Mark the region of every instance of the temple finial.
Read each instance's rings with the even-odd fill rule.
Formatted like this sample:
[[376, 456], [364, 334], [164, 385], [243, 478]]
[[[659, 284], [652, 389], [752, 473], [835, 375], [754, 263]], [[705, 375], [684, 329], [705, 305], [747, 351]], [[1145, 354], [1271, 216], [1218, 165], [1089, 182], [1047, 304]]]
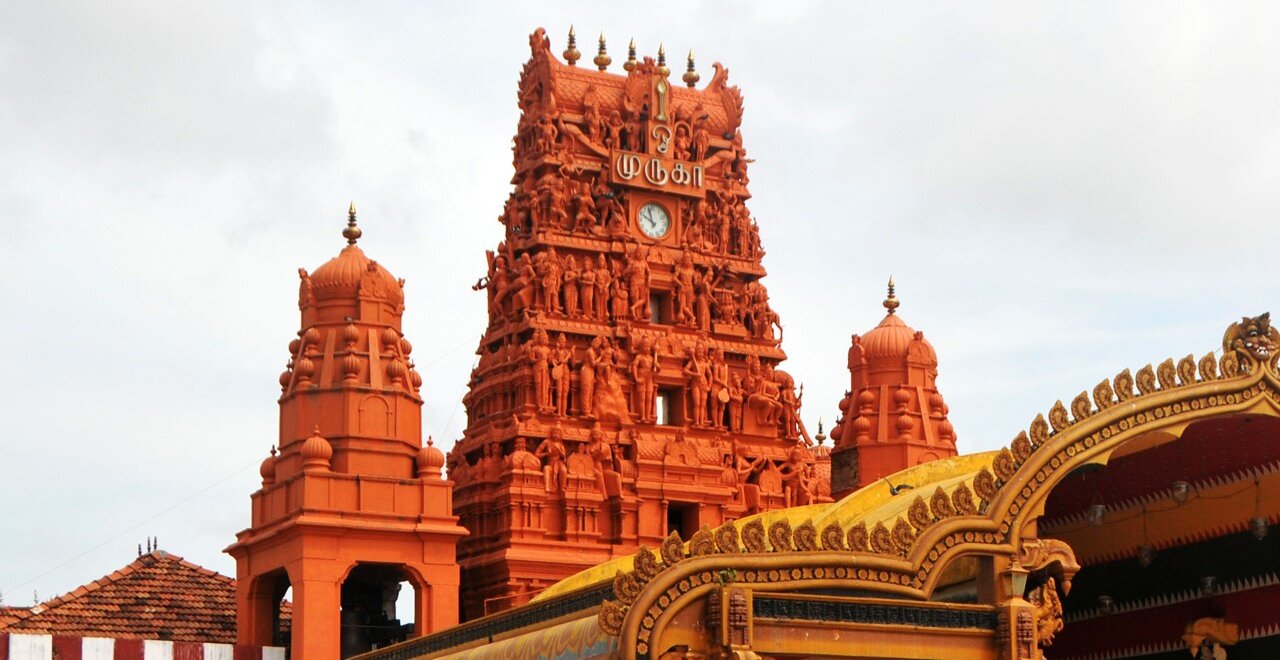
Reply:
[[695, 69], [694, 55], [692, 50], [690, 49], [687, 60], [687, 69], [682, 78], [682, 79], [689, 88], [693, 88], [700, 79], [699, 75]]
[[888, 313], [892, 315], [901, 304], [895, 295], [895, 285], [893, 277], [891, 275], [888, 281], [888, 294], [886, 299], [884, 300], [883, 305], [888, 311]]
[[356, 208], [353, 201], [349, 205], [347, 227], [343, 230], [342, 235], [346, 238], [349, 245], [355, 245], [357, 241], [362, 235], [362, 231], [357, 225], [356, 212]]
[[658, 50], [657, 65], [656, 69], [658, 74], [664, 77], [668, 76], [670, 72], [669, 68], [666, 64], [665, 51], [664, 47], [661, 43]]
[[568, 37], [568, 47], [563, 53], [564, 58], [569, 66], [576, 66], [576, 62], [580, 59], [581, 54], [576, 47], [576, 34], [573, 26], [571, 24]]
[[599, 39], [598, 53], [593, 60], [599, 71], [606, 71], [611, 62], [611, 58], [607, 53], [605, 36], [601, 32]]
[[633, 37], [630, 41], [628, 48], [628, 58], [624, 63], [623, 67], [625, 71], [630, 72], [635, 69], [638, 63], [636, 56], [636, 47], [634, 39]]

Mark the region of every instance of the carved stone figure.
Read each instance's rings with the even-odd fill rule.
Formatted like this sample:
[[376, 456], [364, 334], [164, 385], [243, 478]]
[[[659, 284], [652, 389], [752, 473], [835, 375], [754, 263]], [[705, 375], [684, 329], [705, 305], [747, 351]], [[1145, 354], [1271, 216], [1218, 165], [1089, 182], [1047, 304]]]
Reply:
[[565, 259], [563, 270], [563, 285], [564, 311], [565, 315], [572, 318], [579, 315], [579, 291], [578, 282], [580, 275], [574, 255], [568, 255]]
[[637, 401], [635, 409], [639, 419], [642, 423], [652, 423], [656, 421], [656, 397], [657, 389], [655, 377], [660, 370], [650, 341], [643, 337], [640, 341], [632, 361], [631, 372], [634, 384], [634, 390]]
[[551, 359], [551, 349], [546, 331], [538, 328], [534, 333], [533, 337], [526, 345], [524, 350], [527, 358], [532, 362], [534, 381], [535, 405], [540, 412], [552, 412], [550, 363]]
[[576, 211], [570, 231], [576, 231], [583, 228], [592, 233], [598, 233], [597, 221], [598, 222], [596, 205], [588, 182], [583, 182], [574, 198], [576, 206]]
[[675, 317], [678, 323], [688, 325], [695, 323], [694, 307], [695, 285], [696, 272], [693, 266], [691, 253], [686, 249], [682, 254], [674, 273], [674, 291]]
[[515, 439], [513, 452], [506, 458], [505, 463], [510, 469], [532, 471], [540, 471], [542, 466], [540, 460], [532, 453], [527, 450], [527, 440], [522, 436]]
[[583, 267], [578, 276], [577, 286], [583, 315], [589, 318], [598, 318], [595, 302], [596, 282], [596, 274], [592, 259], [588, 257], [583, 260]]
[[608, 307], [610, 300], [610, 288], [613, 280], [608, 263], [604, 254], [599, 254], [597, 260], [597, 267], [595, 273], [596, 280], [595, 284], [596, 288], [595, 296], [596, 300], [596, 319], [609, 319]]
[[627, 265], [625, 273], [627, 278], [631, 308], [631, 317], [637, 321], [647, 321], [649, 317], [649, 303], [651, 275], [647, 260], [647, 251], [634, 247], [628, 253]]
[[600, 352], [602, 341], [600, 337], [595, 337], [585, 352], [585, 357], [581, 364], [579, 374], [580, 408], [581, 413], [589, 419], [595, 417], [595, 393], [596, 371], [597, 364], [600, 358]]
[[688, 384], [691, 400], [692, 422], [694, 426], [703, 427], [708, 425], [708, 396], [710, 388], [710, 364], [707, 358], [705, 345], [699, 343], [690, 354], [683, 368], [683, 372], [688, 378]]
[[568, 407], [571, 373], [570, 361], [572, 357], [572, 351], [568, 346], [565, 333], [559, 333], [551, 358], [551, 379], [555, 386], [555, 411], [558, 416], [565, 416]]
[[709, 396], [711, 408], [711, 425], [717, 427], [725, 427], [725, 409], [731, 398], [730, 389], [730, 370], [726, 362], [723, 350], [716, 347], [711, 353], [710, 368], [710, 383]]
[[534, 454], [537, 458], [544, 460], [545, 490], [550, 493], [557, 492], [563, 492], [567, 483], [566, 452], [563, 442], [562, 429], [557, 425], [552, 427], [548, 437], [539, 444]]
[[1039, 646], [1044, 647], [1051, 645], [1056, 634], [1064, 628], [1062, 604], [1057, 592], [1055, 578], [1049, 577], [1045, 583], [1030, 594], [1030, 600], [1036, 611], [1036, 621], [1037, 637]]
[[614, 261], [611, 277], [613, 281], [612, 294], [612, 316], [614, 320], [625, 320], [631, 318], [631, 307], [630, 303], [629, 290], [623, 277], [620, 265]]

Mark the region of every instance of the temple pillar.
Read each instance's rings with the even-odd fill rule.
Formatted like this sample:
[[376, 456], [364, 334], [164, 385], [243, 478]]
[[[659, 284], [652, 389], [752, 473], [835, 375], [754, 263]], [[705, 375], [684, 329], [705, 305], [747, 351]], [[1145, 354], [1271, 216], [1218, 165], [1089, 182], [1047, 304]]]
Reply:
[[338, 660], [340, 656], [341, 630], [340, 621], [341, 581], [333, 576], [311, 575], [293, 582], [293, 618], [291, 636], [291, 656], [308, 660]]

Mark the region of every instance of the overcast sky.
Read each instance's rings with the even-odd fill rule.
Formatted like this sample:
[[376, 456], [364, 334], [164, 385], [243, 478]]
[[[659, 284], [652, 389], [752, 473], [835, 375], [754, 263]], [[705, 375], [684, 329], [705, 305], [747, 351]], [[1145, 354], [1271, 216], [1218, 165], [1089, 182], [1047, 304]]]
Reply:
[[6, 384], [0, 392], [0, 589], [10, 605], [51, 597], [127, 564], [145, 535], [159, 536], [162, 548], [229, 575], [235, 564], [221, 551], [247, 523], [257, 464], [277, 438], [277, 378], [298, 325], [296, 267], [313, 269], [338, 252], [348, 200], [359, 206], [365, 251], [408, 282], [405, 328], [424, 378], [425, 430], [447, 449], [466, 424], [460, 401], [486, 318], [483, 295], [469, 290], [502, 232], [496, 220], [508, 191], [517, 81], [532, 29], [545, 25], [559, 54], [571, 22], [588, 57], [601, 30], [619, 64], [631, 36], [644, 56], [664, 42], [677, 70], [692, 47], [705, 82], [719, 60], [746, 97], [744, 140], [753, 159], [751, 209], [760, 223], [772, 303], [785, 323], [786, 368], [806, 385], [804, 420], [833, 422], [847, 379], [849, 337], [880, 322], [885, 279], [896, 276], [903, 320], [926, 333], [940, 355], [939, 381], [964, 452], [1005, 444], [1038, 413], [1126, 367], [1217, 348], [1227, 323], [1280, 302], [1275, 259], [1280, 230], [1280, 5], [1241, 3], [743, 3], [519, 3], [503, 7], [470, 3], [6, 2], [0, 26], [0, 295]]

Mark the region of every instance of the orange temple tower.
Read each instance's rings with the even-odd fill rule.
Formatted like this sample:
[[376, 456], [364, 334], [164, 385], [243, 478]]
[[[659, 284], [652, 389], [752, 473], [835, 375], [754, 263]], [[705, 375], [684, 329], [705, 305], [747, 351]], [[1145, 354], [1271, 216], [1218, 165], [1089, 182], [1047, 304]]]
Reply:
[[912, 466], [957, 454], [954, 429], [947, 418], [948, 408], [935, 384], [938, 363], [936, 352], [921, 332], [913, 330], [895, 313], [899, 305], [891, 277], [884, 306], [888, 313], [878, 326], [862, 336], [854, 335], [848, 357], [852, 386], [840, 404], [842, 417], [831, 433], [835, 446], [831, 453], [831, 487], [835, 497], [840, 498], [867, 484]]
[[606, 72], [610, 60], [602, 36], [594, 68], [582, 66], [573, 36], [561, 62], [541, 28], [530, 37], [532, 56], [523, 69], [518, 96], [521, 114], [514, 142], [514, 187], [501, 216], [506, 238], [488, 257], [488, 273], [475, 287], [487, 290], [489, 319], [465, 401], [469, 426], [449, 456], [449, 476], [457, 482], [454, 511], [471, 534], [460, 545], [466, 619], [520, 603], [560, 579], [645, 544], [655, 546], [672, 530], [690, 533], [756, 511], [825, 500], [830, 492], [799, 417], [800, 399], [791, 376], [776, 368], [784, 359], [780, 319], [769, 304], [757, 225], [747, 209], [747, 158], [740, 131], [742, 98], [719, 63], [709, 84], [700, 90], [692, 56], [675, 84], [663, 54], [638, 61], [632, 46], [621, 75]]
[[[237, 561], [237, 626], [239, 643], [259, 645], [278, 643], [280, 600], [292, 586], [292, 655], [313, 660], [343, 657], [408, 636], [456, 625], [459, 573], [455, 560], [456, 541], [466, 533], [452, 514], [451, 483], [440, 478], [445, 456], [430, 443], [421, 444], [421, 379], [410, 358], [411, 346], [400, 330], [404, 304], [403, 284], [355, 245], [360, 236], [353, 205], [344, 234], [349, 243], [340, 253], [310, 274], [300, 268], [301, 330], [289, 346], [289, 368], [281, 376], [279, 456], [274, 449], [261, 466], [262, 488], [252, 495], [252, 523], [227, 550]], [[414, 631], [398, 625], [395, 604], [402, 581], [415, 589]]]

